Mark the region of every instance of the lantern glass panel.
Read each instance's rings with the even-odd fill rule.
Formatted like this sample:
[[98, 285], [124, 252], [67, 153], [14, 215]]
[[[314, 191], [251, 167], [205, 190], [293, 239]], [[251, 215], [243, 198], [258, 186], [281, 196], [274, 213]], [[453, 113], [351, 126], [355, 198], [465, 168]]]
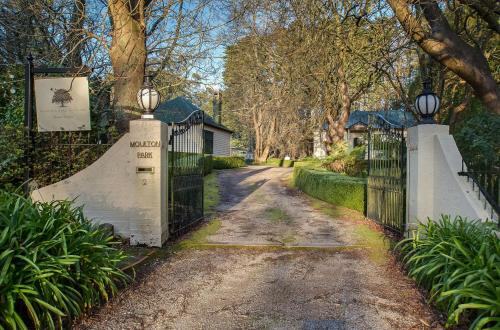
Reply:
[[439, 97], [436, 96], [434, 97], [436, 105], [435, 106], [435, 111], [433, 112], [437, 112], [439, 110], [440, 106], [440, 101]]
[[438, 98], [434, 95], [430, 94], [423, 94], [419, 96], [418, 97], [416, 101], [416, 107], [422, 115], [431, 115], [435, 113], [439, 106], [439, 102]]
[[434, 98], [430, 95], [426, 95], [425, 97], [426, 103], [425, 112], [428, 116], [429, 115], [433, 113], [434, 105]]
[[159, 94], [156, 90], [147, 88], [145, 88], [140, 90], [137, 96], [138, 100], [138, 102], [144, 110], [154, 110], [158, 105], [160, 99]]
[[426, 114], [426, 97], [423, 95], [421, 95], [417, 97], [416, 103], [416, 107], [418, 110], [420, 114]]

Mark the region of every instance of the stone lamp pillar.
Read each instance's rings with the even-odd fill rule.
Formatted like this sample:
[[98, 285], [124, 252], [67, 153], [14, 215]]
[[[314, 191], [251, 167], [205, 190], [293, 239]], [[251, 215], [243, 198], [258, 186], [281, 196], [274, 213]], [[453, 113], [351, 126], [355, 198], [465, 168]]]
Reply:
[[457, 174], [462, 170], [462, 158], [454, 139], [449, 133], [449, 126], [434, 124], [422, 124], [408, 129], [407, 142], [407, 202], [406, 207], [407, 223], [406, 232], [410, 233], [417, 228], [419, 222], [425, 222], [429, 218], [437, 221], [442, 214], [449, 215], [453, 218], [460, 216], [471, 219], [487, 219], [489, 214], [484, 208], [481, 201], [473, 190], [472, 184], [464, 177]]
[[151, 246], [160, 246], [168, 239], [168, 214], [167, 210], [168, 194], [167, 184], [168, 164], [168, 125], [158, 120], [143, 119], [130, 121], [130, 155], [132, 171], [132, 182], [135, 196], [134, 203], [140, 214], [140, 218], [130, 222], [130, 238], [131, 244], [145, 244]]

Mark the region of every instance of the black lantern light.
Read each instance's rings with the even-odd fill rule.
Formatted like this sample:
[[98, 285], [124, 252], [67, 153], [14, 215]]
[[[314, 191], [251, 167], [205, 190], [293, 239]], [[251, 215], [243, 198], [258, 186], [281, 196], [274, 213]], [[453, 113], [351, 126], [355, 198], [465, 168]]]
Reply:
[[145, 80], [143, 86], [139, 91], [137, 95], [137, 100], [140, 107], [145, 113], [140, 118], [147, 119], [154, 119], [153, 112], [158, 106], [160, 102], [160, 96], [159, 91], [155, 90], [150, 80], [151, 76], [145, 76]]
[[426, 80], [423, 84], [424, 88], [422, 93], [416, 97], [415, 106], [422, 119], [421, 122], [423, 124], [435, 124], [433, 117], [438, 112], [440, 105], [440, 101], [438, 96], [433, 92], [431, 88], [431, 80]]

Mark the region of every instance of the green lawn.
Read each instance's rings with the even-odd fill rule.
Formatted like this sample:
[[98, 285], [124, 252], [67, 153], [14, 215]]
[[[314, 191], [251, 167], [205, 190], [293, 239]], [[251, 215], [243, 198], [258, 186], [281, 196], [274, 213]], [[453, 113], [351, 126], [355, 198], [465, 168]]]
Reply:
[[216, 173], [212, 173], [204, 177], [204, 209], [205, 217], [211, 217], [215, 212], [215, 208], [218, 204], [220, 199], [219, 192], [219, 185], [217, 179]]

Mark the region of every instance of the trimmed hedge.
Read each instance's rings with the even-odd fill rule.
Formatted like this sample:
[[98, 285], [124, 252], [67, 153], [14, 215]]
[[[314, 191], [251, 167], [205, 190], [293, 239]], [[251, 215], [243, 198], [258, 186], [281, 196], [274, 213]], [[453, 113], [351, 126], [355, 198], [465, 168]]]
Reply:
[[294, 162], [294, 167], [305, 167], [309, 169], [312, 169], [325, 170], [324, 166], [323, 168], [323, 160], [319, 159], [302, 159]]
[[361, 212], [365, 212], [365, 201], [366, 179], [346, 176], [341, 174], [318, 170], [311, 169], [306, 167], [294, 167], [293, 180], [294, 185], [301, 190], [311, 196], [317, 198], [326, 202], [356, 210]]
[[229, 169], [242, 167], [246, 165], [243, 157], [235, 156], [226, 157], [224, 156], [213, 156], [213, 169]]

